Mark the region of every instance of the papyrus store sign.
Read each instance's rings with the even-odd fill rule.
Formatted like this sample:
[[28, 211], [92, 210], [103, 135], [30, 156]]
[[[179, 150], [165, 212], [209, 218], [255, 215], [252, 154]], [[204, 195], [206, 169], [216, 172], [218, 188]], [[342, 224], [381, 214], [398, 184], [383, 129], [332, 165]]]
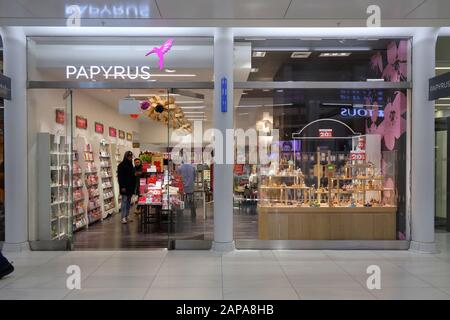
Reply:
[[5, 98], [3, 99], [11, 100], [11, 79], [1, 74], [0, 75], [0, 98]]
[[436, 100], [441, 98], [450, 97], [450, 72], [444, 74], [430, 79], [429, 82], [429, 101]]
[[332, 129], [319, 129], [319, 137], [322, 138], [329, 138], [333, 137], [333, 133]]

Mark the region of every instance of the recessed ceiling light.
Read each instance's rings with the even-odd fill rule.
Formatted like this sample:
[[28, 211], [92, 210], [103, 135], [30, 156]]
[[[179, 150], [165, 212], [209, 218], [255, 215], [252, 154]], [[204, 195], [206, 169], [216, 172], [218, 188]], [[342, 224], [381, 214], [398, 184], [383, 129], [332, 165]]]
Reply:
[[150, 74], [150, 77], [196, 77], [196, 74]]
[[265, 51], [254, 51], [252, 55], [254, 57], [265, 57], [266, 53]]
[[259, 68], [251, 68], [250, 72], [255, 73], [259, 71]]
[[311, 52], [292, 52], [291, 56], [289, 57], [294, 58], [308, 58], [311, 54]]
[[204, 106], [180, 106], [181, 109], [186, 110], [200, 109], [204, 109], [206, 107]]
[[266, 92], [272, 91], [269, 89], [264, 89], [261, 91]]
[[202, 101], [186, 100], [177, 100], [177, 104], [201, 104], [202, 102]]
[[174, 73], [177, 71], [174, 69], [165, 69], [165, 72], [170, 73]]
[[278, 89], [280, 90], [276, 90], [276, 92], [281, 93], [285, 91], [282, 89]]
[[[133, 97], [149, 97], [154, 96], [159, 94], [151, 93], [147, 93], [139, 94], [141, 93], [137, 93], [135, 94], [131, 94], [128, 96]], [[171, 93], [168, 94], [171, 96], [179, 96], [179, 94]], [[160, 94], [163, 96], [167, 96], [167, 94], [165, 93]]]
[[326, 52], [324, 53], [320, 53], [319, 57], [347, 57], [351, 55], [351, 53], [349, 52]]
[[450, 67], [436, 67], [435, 70], [450, 70]]

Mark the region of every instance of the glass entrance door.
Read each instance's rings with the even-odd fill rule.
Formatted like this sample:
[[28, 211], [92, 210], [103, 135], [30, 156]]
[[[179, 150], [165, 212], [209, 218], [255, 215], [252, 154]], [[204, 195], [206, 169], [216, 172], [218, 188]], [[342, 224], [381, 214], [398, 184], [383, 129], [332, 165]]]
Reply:
[[169, 89], [167, 98], [169, 102], [168, 115], [168, 129], [167, 160], [170, 185], [163, 197], [163, 210], [168, 210], [170, 216], [169, 223], [169, 239], [171, 248], [208, 248], [213, 237], [213, 169], [211, 144], [213, 113], [213, 89]]
[[[144, 233], [153, 230], [158, 232], [161, 236], [165, 233], [167, 237], [167, 244], [169, 248], [179, 248], [187, 245], [192, 248], [200, 246], [208, 246], [208, 240], [212, 240], [213, 224], [212, 173], [211, 152], [206, 148], [212, 123], [212, 89], [174, 89], [160, 90], [149, 90], [143, 94], [135, 94], [140, 100], [141, 111], [138, 117], [142, 121], [139, 136], [139, 158], [142, 165], [142, 172], [139, 177], [138, 181], [139, 194], [138, 205], [141, 209], [141, 215]], [[147, 221], [147, 217], [151, 216], [150, 210], [156, 210], [153, 221]], [[147, 237], [154, 237], [158, 233], [152, 232]], [[159, 129], [162, 124], [165, 132]], [[158, 136], [165, 137], [163, 142]]]

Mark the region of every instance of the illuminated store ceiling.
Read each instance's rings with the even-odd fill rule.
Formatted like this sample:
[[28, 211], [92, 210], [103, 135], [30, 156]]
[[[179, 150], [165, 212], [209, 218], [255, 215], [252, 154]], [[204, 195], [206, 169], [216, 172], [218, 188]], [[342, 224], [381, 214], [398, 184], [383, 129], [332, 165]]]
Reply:
[[65, 18], [71, 14], [71, 6], [76, 5], [81, 8], [81, 18], [92, 21], [85, 21], [93, 25], [120, 26], [137, 26], [129, 19], [139, 19], [144, 23], [139, 26], [150, 25], [152, 20], [166, 20], [170, 21], [185, 20], [184, 24], [192, 26], [213, 26], [218, 24], [213, 20], [221, 20], [232, 25], [261, 25], [261, 21], [282, 21], [287, 26], [291, 22], [295, 26], [324, 26], [349, 25], [360, 26], [367, 18], [366, 10], [369, 5], [376, 4], [380, 6], [383, 20], [390, 25], [398, 25], [401, 20], [411, 24], [430, 25], [449, 25], [444, 22], [449, 20], [450, 4], [449, 0], [379, 0], [375, 2], [368, 0], [277, 0], [182, 0], [92, 0], [88, 1], [82, 0], [0, 0], [0, 24], [19, 25], [62, 25]]

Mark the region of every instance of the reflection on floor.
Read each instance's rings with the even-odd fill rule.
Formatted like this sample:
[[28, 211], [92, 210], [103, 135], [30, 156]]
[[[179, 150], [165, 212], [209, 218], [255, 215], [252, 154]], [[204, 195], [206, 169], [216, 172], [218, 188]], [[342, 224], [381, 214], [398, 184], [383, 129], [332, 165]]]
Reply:
[[[259, 251], [239, 250], [223, 254], [210, 251], [170, 251], [166, 250], [122, 251], [29, 252], [6, 254], [8, 258], [14, 261], [16, 271], [0, 281], [0, 299], [201, 299], [369, 299], [450, 299], [450, 233], [437, 233], [437, 238], [440, 254], [423, 254], [406, 251], [339, 251], [319, 250], [297, 251], [276, 250]], [[67, 277], [66, 268], [75, 264], [81, 268], [81, 290], [68, 290], [66, 286]], [[378, 265], [381, 269], [381, 289], [369, 290], [366, 284], [368, 276], [366, 270], [369, 265]]]
[[[88, 249], [134, 249], [157, 248], [166, 248], [168, 244], [168, 239], [183, 239], [212, 240], [213, 220], [212, 210], [207, 210], [206, 219], [204, 219], [203, 208], [199, 207], [195, 218], [191, 218], [190, 211], [187, 209], [179, 215], [172, 218], [172, 223], [169, 223], [167, 218], [149, 224], [145, 233], [139, 230], [139, 217], [133, 213], [130, 215], [133, 221], [127, 224], [122, 224], [119, 213], [98, 223], [91, 225], [87, 230], [81, 230], [75, 234], [74, 241], [75, 250]], [[136, 211], [133, 207], [131, 212]]]
[[[115, 249], [134, 249], [157, 248], [166, 248], [168, 244], [168, 239], [201, 240], [213, 240], [213, 210], [210, 204], [206, 211], [206, 220], [204, 219], [203, 206], [198, 207], [196, 219], [191, 219], [190, 212], [187, 208], [182, 215], [182, 220], [169, 225], [166, 220], [159, 223], [151, 224], [148, 233], [139, 232], [139, 226], [138, 217], [132, 214], [133, 222], [125, 225], [121, 224], [120, 216], [117, 214], [101, 222], [91, 225], [87, 230], [81, 230], [75, 234], [75, 250], [104, 249], [104, 250]], [[234, 233], [235, 239], [257, 239], [258, 234], [257, 225], [257, 217], [256, 208], [235, 208], [234, 217]]]

